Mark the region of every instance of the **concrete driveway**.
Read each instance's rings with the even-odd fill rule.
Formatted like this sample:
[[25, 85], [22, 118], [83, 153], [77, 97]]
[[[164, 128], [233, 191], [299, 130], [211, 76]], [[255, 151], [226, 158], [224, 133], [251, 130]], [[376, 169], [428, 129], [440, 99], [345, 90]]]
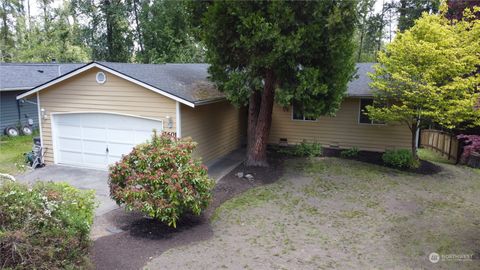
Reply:
[[[45, 167], [30, 171], [15, 177], [18, 181], [30, 183], [37, 181], [42, 181], [65, 182], [80, 189], [87, 190], [95, 190], [99, 205], [96, 211], [96, 217], [100, 216], [115, 209], [119, 208], [113, 200], [109, 198], [108, 175], [107, 171], [58, 165], [48, 165]], [[210, 162], [206, 164], [209, 169], [209, 175], [217, 181], [231, 171], [243, 161], [245, 154], [245, 149], [240, 148], [219, 159]]]
[[48, 166], [30, 171], [16, 177], [18, 181], [30, 183], [37, 181], [42, 181], [65, 182], [80, 189], [87, 190], [95, 190], [96, 196], [99, 203], [95, 213], [97, 217], [119, 207], [109, 197], [108, 176], [108, 172], [106, 171], [57, 165], [48, 165]]

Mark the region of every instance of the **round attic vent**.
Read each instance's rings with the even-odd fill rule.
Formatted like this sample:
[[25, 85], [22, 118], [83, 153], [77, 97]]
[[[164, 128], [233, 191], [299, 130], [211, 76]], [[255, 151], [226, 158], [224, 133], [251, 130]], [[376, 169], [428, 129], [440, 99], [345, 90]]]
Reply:
[[106, 82], [106, 77], [105, 73], [101, 72], [98, 72], [96, 75], [96, 79], [97, 83], [102, 84]]

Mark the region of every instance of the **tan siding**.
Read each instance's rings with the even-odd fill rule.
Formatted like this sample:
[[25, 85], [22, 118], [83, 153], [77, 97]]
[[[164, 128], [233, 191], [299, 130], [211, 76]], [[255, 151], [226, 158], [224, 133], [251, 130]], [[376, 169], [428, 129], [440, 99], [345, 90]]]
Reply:
[[[154, 118], [164, 122], [164, 131], [175, 132], [176, 106], [175, 101], [109, 73], [105, 72], [107, 76], [107, 81], [103, 84], [98, 84], [95, 78], [96, 74], [99, 70], [94, 68], [41, 91], [40, 94], [40, 106], [46, 110], [48, 118], [42, 120], [42, 129], [43, 143], [46, 150], [45, 159], [46, 163], [53, 163], [53, 158], [51, 128], [51, 113], [60, 112], [109, 112]], [[174, 126], [169, 130], [167, 116], [171, 117]]]
[[410, 148], [410, 130], [405, 125], [378, 125], [358, 124], [359, 108], [359, 99], [349, 98], [345, 99], [335, 117], [321, 117], [316, 121], [302, 121], [292, 120], [292, 114], [291, 109], [285, 110], [278, 106], [274, 107], [272, 126], [269, 139], [269, 143], [278, 143], [280, 138], [287, 138], [289, 144], [294, 144], [302, 142], [304, 140], [311, 142], [318, 142], [325, 146], [337, 145], [342, 148], [346, 148], [355, 146], [363, 150], [382, 151], [386, 149], [399, 148]]
[[245, 125], [244, 110], [238, 109], [226, 102], [221, 102], [192, 108], [182, 105], [181, 108], [181, 127], [182, 137], [190, 137], [199, 144], [195, 151], [195, 155], [202, 158], [203, 162], [211, 161], [228, 153], [238, 148], [245, 133]]

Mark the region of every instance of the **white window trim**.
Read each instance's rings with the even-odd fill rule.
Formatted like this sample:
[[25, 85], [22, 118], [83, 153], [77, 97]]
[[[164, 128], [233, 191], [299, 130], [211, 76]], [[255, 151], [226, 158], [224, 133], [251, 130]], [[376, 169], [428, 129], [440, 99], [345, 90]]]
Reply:
[[385, 123], [374, 123], [374, 121], [373, 120], [369, 120], [372, 122], [370, 123], [362, 123], [360, 122], [361, 112], [361, 100], [364, 99], [372, 99], [373, 101], [373, 98], [359, 98], [358, 101], [358, 110], [357, 122], [359, 125], [378, 126], [384, 126], [387, 124]]
[[296, 119], [294, 118], [293, 103], [291, 106], [291, 120], [293, 121], [308, 122], [318, 122], [318, 118], [314, 120], [305, 119], [305, 115], [303, 115], [303, 119]]

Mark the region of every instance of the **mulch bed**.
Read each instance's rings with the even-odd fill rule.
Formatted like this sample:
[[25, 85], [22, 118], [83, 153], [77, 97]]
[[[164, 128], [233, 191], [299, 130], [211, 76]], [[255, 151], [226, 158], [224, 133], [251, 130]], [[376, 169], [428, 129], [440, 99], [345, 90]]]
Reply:
[[[378, 152], [366, 151], [359, 151], [359, 155], [355, 158], [351, 158], [351, 159], [382, 166], [386, 166], [382, 159], [383, 153]], [[429, 175], [438, 173], [443, 170], [441, 167], [428, 161], [424, 160], [420, 160], [420, 167], [413, 169], [406, 169], [402, 171], [405, 171], [425, 175]], [[343, 149], [325, 148], [324, 147], [322, 155], [326, 156], [335, 157], [340, 157], [340, 153]]]
[[[247, 168], [242, 164], [220, 180], [215, 187], [211, 204], [201, 216], [187, 215], [178, 222], [176, 229], [167, 226], [155, 220], [146, 218], [140, 213], [126, 212], [122, 209], [113, 210], [102, 217], [108, 219], [110, 223], [124, 231], [100, 238], [94, 242], [91, 252], [91, 259], [97, 269], [140, 269], [151, 259], [171, 248], [209, 239], [213, 234], [209, 221], [216, 208], [229, 199], [251, 188], [272, 183], [279, 179], [283, 173], [283, 158], [273, 152], [269, 154], [269, 167], [263, 168]], [[254, 180], [250, 181], [244, 178], [238, 178], [235, 174], [239, 172], [248, 173], [254, 175]]]

